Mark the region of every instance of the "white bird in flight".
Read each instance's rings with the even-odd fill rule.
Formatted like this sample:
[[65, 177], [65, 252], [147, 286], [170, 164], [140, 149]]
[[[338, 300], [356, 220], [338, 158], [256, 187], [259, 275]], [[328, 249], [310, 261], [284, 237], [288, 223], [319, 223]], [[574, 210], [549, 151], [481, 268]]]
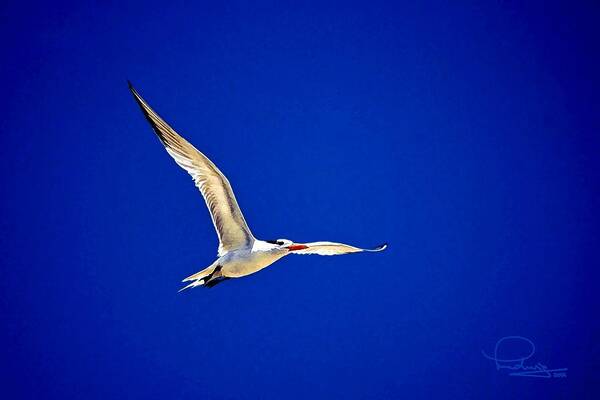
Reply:
[[200, 286], [211, 287], [227, 279], [243, 277], [258, 272], [286, 255], [295, 254], [338, 255], [361, 252], [378, 252], [386, 249], [387, 243], [372, 249], [364, 249], [340, 243], [323, 241], [307, 243], [296, 243], [287, 239], [281, 239], [265, 241], [256, 239], [251, 232], [238, 205], [229, 181], [217, 167], [202, 153], [178, 134], [152, 109], [129, 82], [129, 87], [136, 101], [158, 137], [176, 163], [190, 174], [201, 193], [208, 208], [219, 239], [218, 258], [208, 267], [184, 279], [183, 282], [192, 282], [180, 290]]

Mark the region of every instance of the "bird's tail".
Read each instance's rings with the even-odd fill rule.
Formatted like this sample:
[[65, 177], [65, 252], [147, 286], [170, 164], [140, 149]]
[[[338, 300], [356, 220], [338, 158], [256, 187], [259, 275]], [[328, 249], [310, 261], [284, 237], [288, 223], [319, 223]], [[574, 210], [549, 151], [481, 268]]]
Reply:
[[211, 278], [218, 266], [217, 261], [208, 267], [184, 279], [182, 282], [192, 281], [192, 282], [178, 291], [180, 292], [186, 289], [194, 287], [203, 285]]

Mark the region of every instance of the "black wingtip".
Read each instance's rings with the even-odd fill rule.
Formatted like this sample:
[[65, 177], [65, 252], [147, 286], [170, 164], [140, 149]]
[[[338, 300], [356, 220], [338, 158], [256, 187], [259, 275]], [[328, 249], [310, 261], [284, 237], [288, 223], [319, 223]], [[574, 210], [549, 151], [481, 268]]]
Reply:
[[133, 85], [130, 80], [127, 80], [128, 86], [129, 89], [133, 96], [135, 100], [141, 108], [144, 114], [147, 116], [147, 112], [144, 108], [141, 99], [141, 97], [137, 91], [133, 86]]

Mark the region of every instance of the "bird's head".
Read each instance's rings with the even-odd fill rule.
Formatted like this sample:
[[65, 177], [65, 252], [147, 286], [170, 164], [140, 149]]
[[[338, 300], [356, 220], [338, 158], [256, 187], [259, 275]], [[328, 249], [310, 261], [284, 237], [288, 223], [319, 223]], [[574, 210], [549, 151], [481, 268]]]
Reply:
[[265, 241], [267, 242], [276, 246], [278, 246], [275, 248], [281, 249], [285, 249], [289, 251], [300, 250], [308, 248], [308, 246], [301, 244], [296, 244], [292, 241], [287, 239], [278, 239], [276, 240], [269, 240]]

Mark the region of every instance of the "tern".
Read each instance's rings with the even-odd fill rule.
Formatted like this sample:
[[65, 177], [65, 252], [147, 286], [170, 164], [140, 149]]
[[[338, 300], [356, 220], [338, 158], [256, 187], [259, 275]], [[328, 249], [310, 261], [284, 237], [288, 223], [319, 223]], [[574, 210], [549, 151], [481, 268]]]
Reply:
[[132, 85], [128, 82], [131, 93], [157, 136], [176, 163], [190, 174], [203, 197], [207, 206], [219, 239], [218, 258], [208, 267], [186, 278], [182, 282], [191, 282], [179, 291], [199, 286], [212, 287], [226, 279], [243, 277], [258, 272], [285, 256], [295, 254], [338, 255], [362, 252], [378, 252], [386, 249], [387, 243], [372, 249], [364, 249], [345, 244], [325, 241], [306, 243], [296, 243], [288, 239], [266, 240], [256, 239], [251, 232], [239, 207], [229, 181], [213, 162], [177, 133], [149, 106]]

